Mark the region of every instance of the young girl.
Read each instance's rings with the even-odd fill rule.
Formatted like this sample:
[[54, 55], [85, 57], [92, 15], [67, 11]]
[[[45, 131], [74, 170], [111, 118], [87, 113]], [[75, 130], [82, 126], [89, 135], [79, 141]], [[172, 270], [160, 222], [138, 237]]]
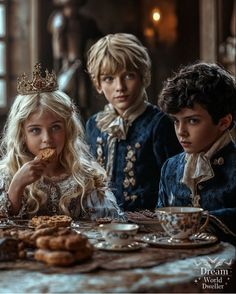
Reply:
[[[105, 180], [105, 172], [92, 158], [84, 141], [84, 132], [76, 109], [70, 98], [62, 92], [57, 90], [57, 84], [55, 75], [46, 71], [46, 76], [42, 78], [40, 65], [36, 64], [33, 74], [33, 80], [29, 81], [24, 74], [18, 81], [18, 94], [11, 108], [5, 128], [5, 132], [2, 139], [1, 150], [2, 155], [0, 163], [0, 212], [2, 216], [7, 216], [27, 217], [35, 215], [43, 215], [66, 214], [75, 219], [82, 217], [94, 219], [107, 216], [123, 219], [124, 215], [117, 206], [114, 196], [106, 187]], [[56, 149], [56, 158], [49, 162], [37, 158], [38, 153], [43, 149], [48, 147]]]
[[91, 117], [88, 121], [86, 127], [87, 140], [91, 147], [92, 152], [96, 157], [100, 164], [104, 166], [108, 174], [110, 183], [119, 205], [126, 210], [132, 211], [139, 209], [154, 209], [157, 203], [158, 187], [161, 166], [167, 158], [181, 151], [181, 147], [178, 142], [175, 134], [173, 125], [168, 116], [160, 112], [157, 107], [147, 102], [147, 95], [145, 89], [150, 85], [150, 74], [151, 62], [146, 49], [134, 35], [122, 33], [108, 35], [102, 38], [89, 49], [87, 63], [87, 68], [95, 87], [99, 93], [104, 95], [108, 102], [104, 110]]
[[158, 206], [190, 206], [201, 207], [208, 211], [211, 215], [211, 222], [215, 227], [216, 232], [223, 239], [234, 242], [236, 241], [236, 163], [235, 129], [233, 120], [236, 112], [236, 86], [235, 79], [227, 72], [216, 64], [198, 63], [183, 68], [171, 78], [167, 80], [161, 93], [158, 101], [160, 108], [171, 116], [174, 122], [176, 133], [180, 143], [183, 147], [185, 152], [175, 156], [166, 161], [162, 169], [159, 193], [159, 201]]

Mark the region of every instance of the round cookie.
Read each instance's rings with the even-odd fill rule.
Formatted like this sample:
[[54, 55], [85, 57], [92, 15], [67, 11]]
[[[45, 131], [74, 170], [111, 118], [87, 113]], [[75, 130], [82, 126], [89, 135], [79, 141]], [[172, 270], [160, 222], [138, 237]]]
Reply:
[[43, 160], [48, 162], [52, 162], [56, 157], [56, 149], [54, 148], [43, 148], [45, 149], [41, 149], [36, 157], [38, 159]]
[[41, 225], [46, 225], [49, 227], [55, 226], [58, 227], [65, 227], [70, 226], [72, 219], [70, 216], [64, 215], [56, 215], [52, 216], [36, 216], [32, 218], [31, 222], [34, 227], [37, 227]]

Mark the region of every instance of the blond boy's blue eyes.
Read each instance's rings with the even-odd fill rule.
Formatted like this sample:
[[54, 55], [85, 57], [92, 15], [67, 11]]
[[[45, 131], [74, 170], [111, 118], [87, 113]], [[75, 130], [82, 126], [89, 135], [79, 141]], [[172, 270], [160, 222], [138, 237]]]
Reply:
[[[121, 77], [125, 80], [131, 80], [135, 78], [137, 74], [134, 72], [129, 72], [125, 74]], [[116, 75], [102, 75], [101, 80], [101, 81], [108, 82], [112, 82], [116, 77]]]
[[101, 80], [107, 82], [111, 82], [114, 78], [111, 76], [104, 76], [104, 78], [103, 76]]

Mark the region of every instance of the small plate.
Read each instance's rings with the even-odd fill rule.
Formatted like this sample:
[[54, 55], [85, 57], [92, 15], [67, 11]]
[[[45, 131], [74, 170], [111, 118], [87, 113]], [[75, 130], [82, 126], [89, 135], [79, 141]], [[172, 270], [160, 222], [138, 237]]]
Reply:
[[171, 240], [169, 236], [168, 237], [165, 233], [162, 233], [158, 234], [149, 234], [145, 235], [139, 239], [140, 241], [145, 242], [149, 244], [161, 247], [170, 248], [194, 248], [209, 245], [215, 244], [218, 240], [219, 239], [215, 236], [207, 233], [200, 233], [192, 236], [189, 240], [181, 242]]
[[126, 245], [112, 245], [109, 243], [104, 241], [94, 244], [94, 245], [97, 249], [111, 251], [132, 251], [141, 249], [147, 247], [147, 244], [139, 242], [134, 242], [130, 244]]

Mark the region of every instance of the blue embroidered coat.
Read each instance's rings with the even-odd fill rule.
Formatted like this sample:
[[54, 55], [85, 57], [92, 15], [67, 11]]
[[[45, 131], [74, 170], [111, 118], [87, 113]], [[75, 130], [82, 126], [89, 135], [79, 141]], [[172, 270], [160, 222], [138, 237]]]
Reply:
[[[231, 142], [230, 143], [217, 152], [211, 159], [211, 165], [215, 175], [214, 177], [204, 182], [199, 183], [197, 187], [197, 194], [200, 195], [200, 205], [204, 210], [208, 210], [213, 217], [209, 219], [213, 230], [222, 240], [230, 241], [236, 245], [236, 239], [234, 235], [236, 232], [236, 145]], [[185, 161], [185, 153], [180, 153], [166, 161], [161, 171], [161, 176], [159, 190], [158, 207], [169, 206], [192, 206], [191, 197], [190, 198], [191, 190], [184, 184], [180, 182], [183, 176]], [[224, 228], [218, 220], [219, 220], [229, 228], [232, 232], [225, 231]]]
[[[111, 187], [116, 197], [119, 206], [125, 210], [132, 211], [138, 209], [154, 209], [156, 205], [158, 194], [158, 189], [161, 167], [166, 159], [182, 151], [177, 139], [172, 122], [166, 114], [160, 112], [156, 106], [148, 104], [146, 110], [137, 118], [133, 122], [129, 129], [125, 140], [116, 140], [114, 152], [113, 170], [111, 180]], [[96, 124], [96, 119], [97, 115], [93, 115], [88, 121], [86, 125], [86, 132], [87, 140], [91, 148], [92, 153], [103, 166], [107, 169], [108, 149], [108, 134], [99, 130]]]

